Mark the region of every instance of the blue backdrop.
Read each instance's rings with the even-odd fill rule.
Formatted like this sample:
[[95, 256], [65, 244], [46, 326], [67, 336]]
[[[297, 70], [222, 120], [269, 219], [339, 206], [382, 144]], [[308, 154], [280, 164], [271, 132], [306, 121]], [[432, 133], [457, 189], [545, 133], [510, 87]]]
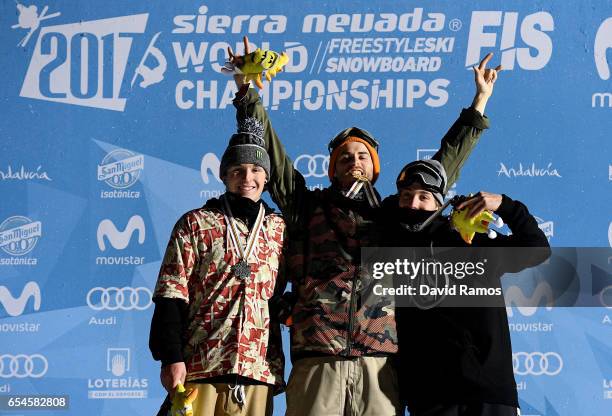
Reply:
[[[507, 194], [526, 203], [555, 247], [612, 247], [612, 159], [610, 140], [612, 125], [612, 5], [607, 0], [579, 2], [435, 1], [234, 2], [13, 1], [2, 0], [0, 16], [0, 55], [2, 63], [0, 141], [0, 394], [69, 394], [70, 414], [151, 415], [163, 399], [158, 364], [151, 359], [147, 344], [152, 307], [150, 298], [170, 230], [180, 215], [225, 190], [218, 177], [219, 158], [235, 126], [232, 79], [220, 73], [228, 44], [241, 51], [241, 35], [248, 34], [252, 44], [287, 51], [291, 60], [285, 71], [261, 92], [276, 129], [310, 186], [326, 186], [326, 143], [341, 129], [354, 124], [371, 131], [381, 142], [382, 171], [377, 187], [383, 196], [393, 192], [396, 174], [407, 161], [433, 155], [443, 134], [474, 95], [472, 65], [488, 52], [495, 52], [492, 62], [504, 66], [486, 111], [492, 122], [467, 164], [453, 192], [466, 193], [482, 190]], [[516, 373], [523, 415], [607, 415], [612, 413], [612, 315], [609, 310], [612, 279], [609, 268], [601, 270], [601, 308], [511, 309], [510, 316]], [[276, 397], [276, 414], [284, 414], [284, 396]], [[441, 389], [454, 388], [440, 376]]]

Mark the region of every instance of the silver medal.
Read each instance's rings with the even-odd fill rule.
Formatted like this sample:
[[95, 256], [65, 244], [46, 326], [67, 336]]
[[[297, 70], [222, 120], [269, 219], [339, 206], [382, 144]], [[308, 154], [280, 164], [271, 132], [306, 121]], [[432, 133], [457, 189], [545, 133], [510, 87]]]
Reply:
[[250, 265], [243, 260], [242, 260], [237, 263], [231, 267], [231, 269], [235, 276], [246, 280], [250, 278], [251, 273], [251, 269]]

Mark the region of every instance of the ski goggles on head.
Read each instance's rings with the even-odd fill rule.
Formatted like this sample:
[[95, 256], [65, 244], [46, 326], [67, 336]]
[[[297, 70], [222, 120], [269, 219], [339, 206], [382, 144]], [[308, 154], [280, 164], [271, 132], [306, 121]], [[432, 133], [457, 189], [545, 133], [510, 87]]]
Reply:
[[338, 134], [328, 145], [328, 150], [330, 154], [339, 146], [343, 144], [347, 139], [352, 136], [361, 138], [365, 141], [377, 151], [378, 151], [379, 142], [368, 132], [359, 128], [355, 127], [349, 127]]
[[398, 177], [396, 183], [398, 189], [407, 187], [415, 182], [419, 182], [427, 189], [443, 194], [446, 187], [446, 178], [442, 173], [426, 162], [418, 161], [411, 163], [404, 168]]

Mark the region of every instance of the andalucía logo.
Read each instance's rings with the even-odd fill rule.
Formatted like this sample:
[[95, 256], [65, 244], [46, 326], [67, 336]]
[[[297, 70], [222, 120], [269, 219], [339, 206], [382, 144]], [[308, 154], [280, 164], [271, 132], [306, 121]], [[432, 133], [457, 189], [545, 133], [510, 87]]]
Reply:
[[[153, 36], [134, 73], [126, 77], [126, 71], [133, 42], [145, 31], [148, 18], [148, 13], [41, 27], [20, 93], [21, 97], [117, 111], [125, 111], [127, 90], [133, 87], [138, 79], [140, 88], [145, 88], [162, 81], [167, 67], [166, 58], [155, 45], [160, 33]], [[17, 3], [18, 21], [12, 29], [29, 29], [29, 33], [19, 42], [18, 47], [26, 47], [28, 41], [44, 20], [61, 16], [61, 12], [47, 13], [47, 5], [39, 15], [37, 6], [33, 5], [27, 7]], [[150, 67], [144, 64], [148, 57], [157, 62], [156, 66]]]
[[27, 169], [22, 165], [18, 168], [13, 169], [12, 165], [8, 165], [6, 171], [0, 170], [0, 180], [2, 181], [6, 180], [27, 181], [39, 180], [52, 181], [52, 179], [46, 171], [42, 170], [42, 166], [40, 165], [34, 170]]
[[113, 191], [101, 191], [101, 198], [140, 198], [140, 191], [127, 191], [126, 189], [132, 186], [139, 179], [144, 167], [144, 156], [124, 149], [117, 149], [108, 153], [97, 167], [97, 180], [103, 181], [114, 189]]
[[16, 256], [22, 256], [32, 251], [41, 236], [41, 230], [42, 226], [40, 221], [33, 221], [27, 217], [23, 216], [14, 216], [7, 219], [0, 224], [0, 248], [9, 255]]

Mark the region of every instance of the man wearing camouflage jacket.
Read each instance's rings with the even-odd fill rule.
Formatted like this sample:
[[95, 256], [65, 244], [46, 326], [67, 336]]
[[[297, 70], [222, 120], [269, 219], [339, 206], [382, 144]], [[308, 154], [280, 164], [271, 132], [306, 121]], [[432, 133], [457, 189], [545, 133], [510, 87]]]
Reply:
[[[261, 121], [265, 128], [265, 146], [271, 161], [271, 175], [268, 190], [284, 216], [290, 241], [287, 259], [288, 276], [297, 299], [292, 312], [291, 345], [292, 370], [287, 387], [287, 415], [387, 415], [404, 414], [399, 399], [396, 374], [390, 358], [398, 351], [393, 302], [383, 302], [362, 290], [368, 278], [360, 266], [360, 247], [377, 246], [379, 230], [377, 223], [381, 215], [380, 198], [373, 186], [380, 169], [376, 141], [367, 131], [354, 127], [344, 130], [330, 142], [329, 187], [322, 190], [309, 190], [302, 175], [294, 167], [272, 125], [256, 91], [244, 83], [241, 75], [235, 75], [240, 90], [234, 101], [239, 122], [252, 117]], [[463, 110], [459, 118], [442, 139], [440, 150], [434, 156], [447, 170], [449, 188], [456, 180], [461, 168], [489, 123], [483, 112], [500, 68], [486, 70], [486, 63], [492, 58], [490, 53], [474, 70], [477, 92], [471, 107]], [[245, 38], [245, 54], [249, 53], [248, 42]]]

